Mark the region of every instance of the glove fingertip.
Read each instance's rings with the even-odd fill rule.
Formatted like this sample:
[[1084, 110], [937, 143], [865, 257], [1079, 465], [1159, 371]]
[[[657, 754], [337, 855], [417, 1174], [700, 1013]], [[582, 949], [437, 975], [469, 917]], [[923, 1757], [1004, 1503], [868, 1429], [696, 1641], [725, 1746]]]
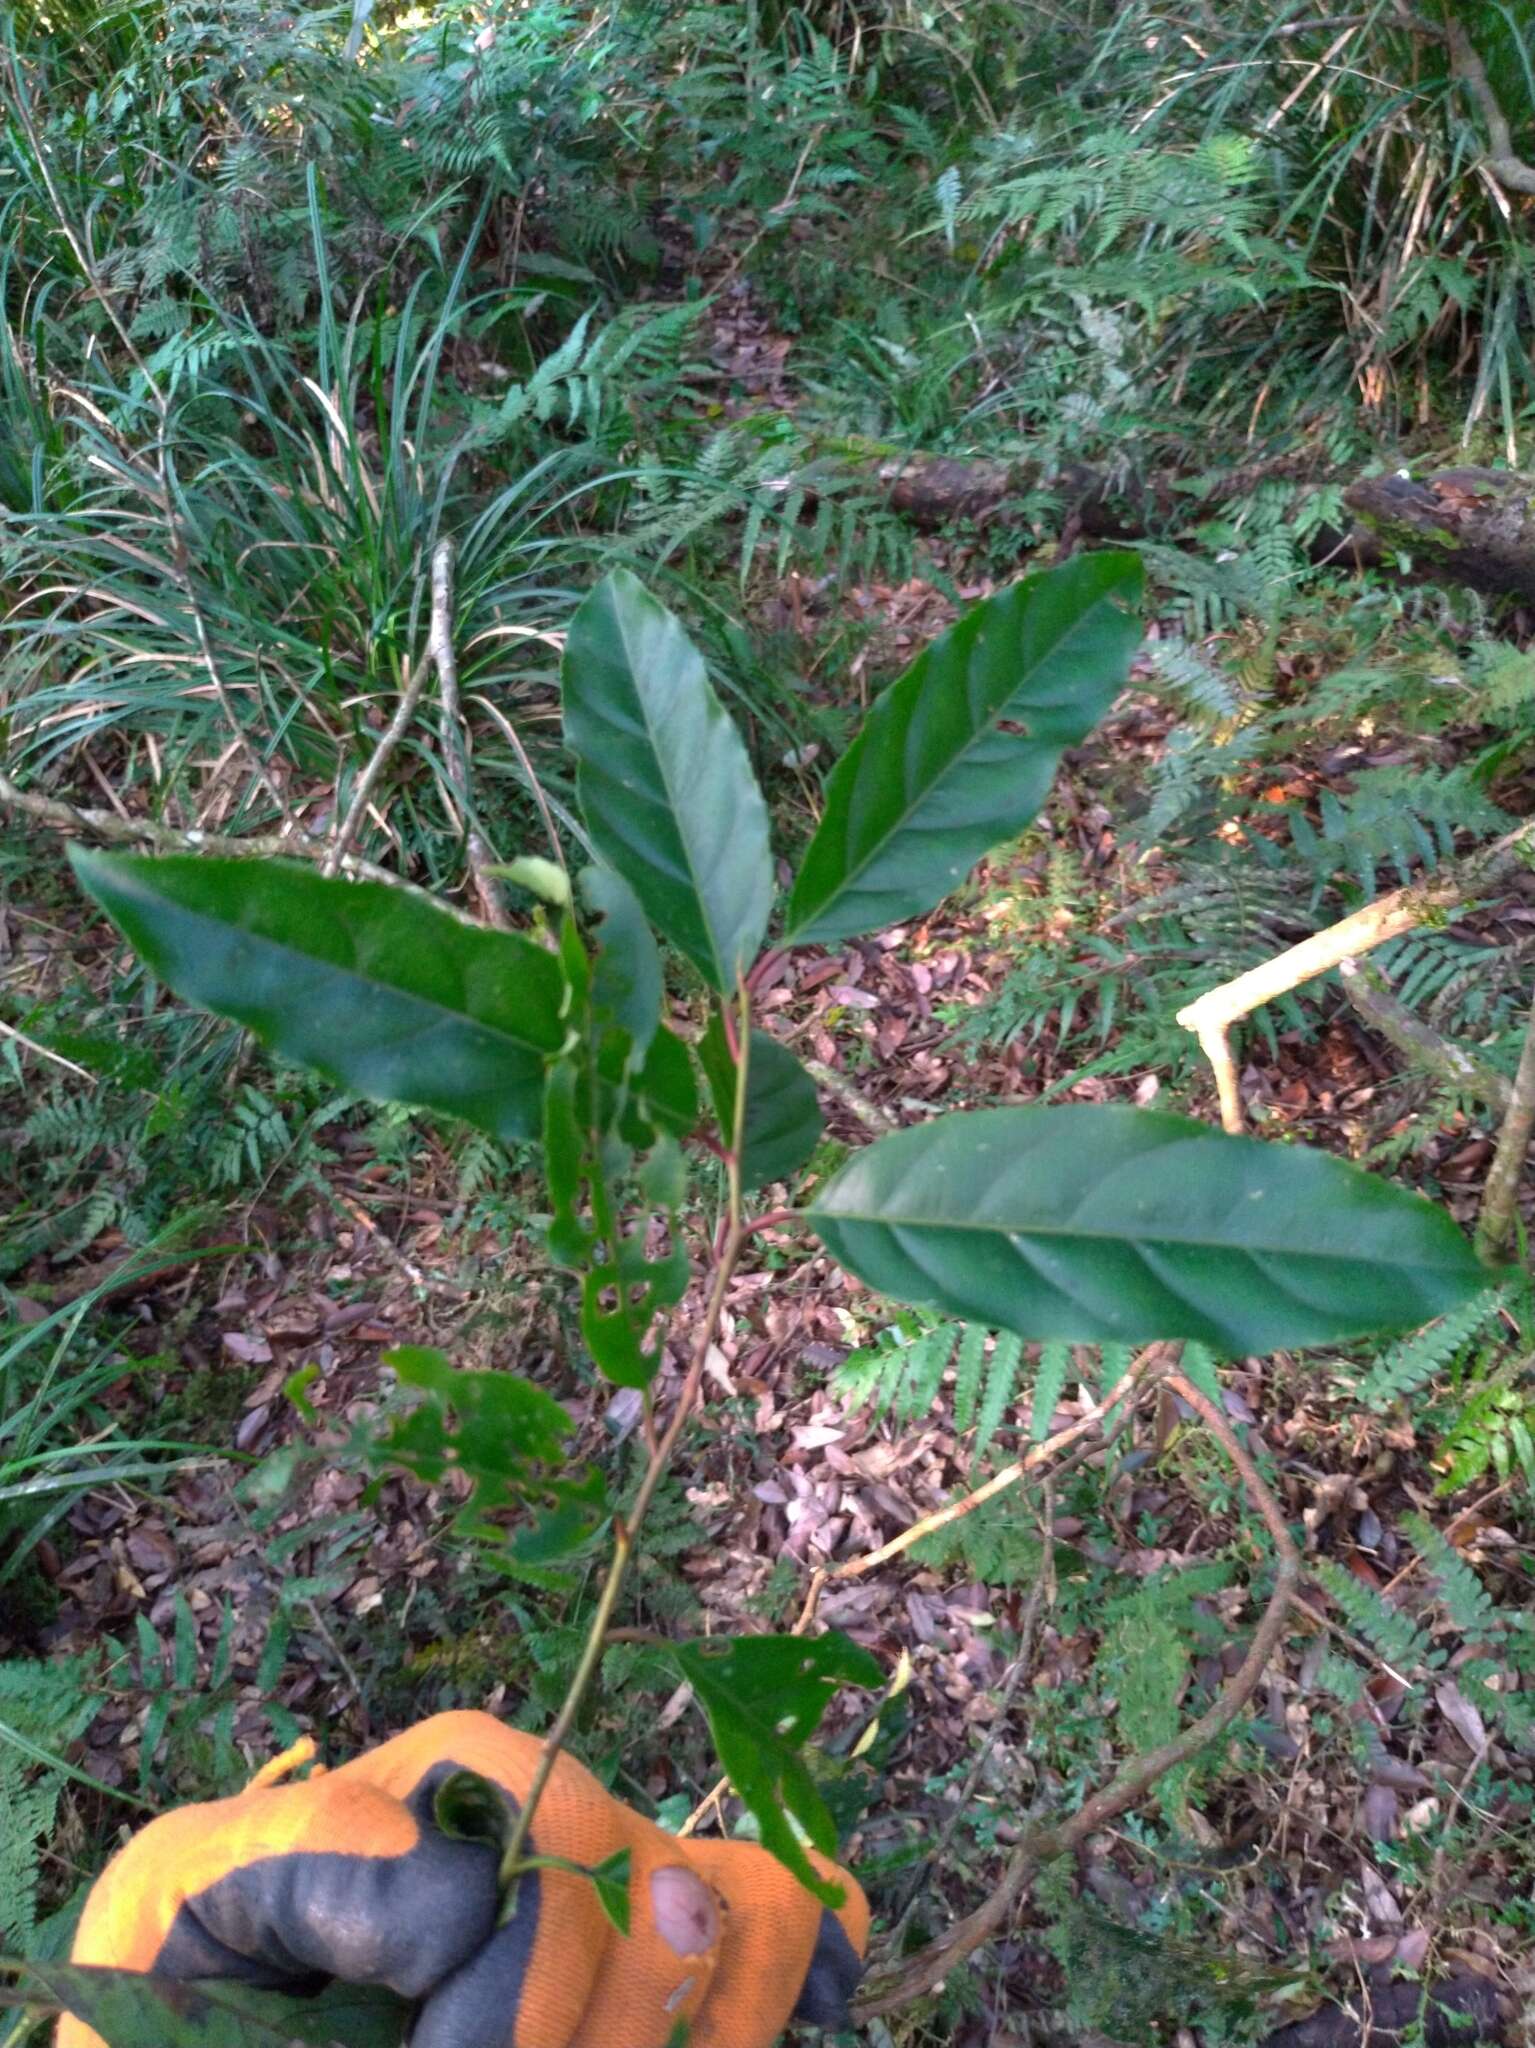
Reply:
[[851, 2025], [851, 2003], [863, 1975], [863, 1962], [838, 1917], [829, 1909], [823, 1910], [816, 1943], [793, 2016], [804, 2023], [830, 2031], [843, 2031]]

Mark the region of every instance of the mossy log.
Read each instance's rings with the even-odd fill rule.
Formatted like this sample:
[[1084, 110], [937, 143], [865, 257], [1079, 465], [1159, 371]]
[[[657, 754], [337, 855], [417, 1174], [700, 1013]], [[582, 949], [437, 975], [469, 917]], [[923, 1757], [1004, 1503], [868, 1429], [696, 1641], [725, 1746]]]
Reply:
[[[997, 517], [1010, 499], [1045, 490], [1058, 499], [1067, 528], [1094, 539], [1138, 538], [1153, 533], [1175, 538], [1179, 529], [1245, 497], [1260, 483], [1283, 477], [1299, 482], [1320, 479], [1314, 451], [1302, 451], [1220, 473], [1196, 494], [1174, 473], [1115, 473], [1078, 464], [1053, 469], [1025, 458], [1009, 461], [899, 452], [875, 443], [843, 439], [826, 452], [860, 460], [876, 474], [891, 506], [923, 528], [965, 519], [981, 522]], [[1491, 596], [1535, 603], [1535, 479], [1509, 473], [1460, 467], [1411, 478], [1392, 472], [1357, 480], [1345, 489], [1342, 500], [1356, 523], [1348, 533], [1324, 532], [1313, 541], [1313, 557], [1356, 570], [1383, 567], [1408, 577], [1468, 586]]]
[[1394, 472], [1354, 482], [1342, 493], [1345, 506], [1378, 540], [1388, 556], [1433, 579], [1467, 586], [1488, 594], [1535, 603], [1535, 480], [1510, 472], [1467, 468], [1440, 470], [1415, 479]]

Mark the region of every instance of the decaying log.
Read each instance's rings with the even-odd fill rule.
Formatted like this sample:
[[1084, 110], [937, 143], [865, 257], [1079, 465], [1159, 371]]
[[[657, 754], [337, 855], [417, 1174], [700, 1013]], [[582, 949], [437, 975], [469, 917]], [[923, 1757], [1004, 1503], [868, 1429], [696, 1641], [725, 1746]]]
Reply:
[[1007, 499], [1042, 491], [1053, 493], [1080, 531], [1095, 539], [1135, 538], [1154, 531], [1170, 531], [1248, 494], [1262, 481], [1316, 475], [1320, 467], [1315, 451], [1304, 449], [1233, 468], [1208, 479], [1208, 488], [1196, 496], [1189, 493], [1173, 470], [1146, 472], [1123, 466], [1102, 469], [1079, 463], [1052, 466], [1034, 459], [963, 458], [893, 450], [874, 443], [842, 442], [842, 453], [868, 453], [892, 506], [924, 528], [959, 518], [981, 519], [994, 514]]
[[1426, 1992], [1418, 1983], [1392, 1981], [1386, 1973], [1376, 1973], [1350, 2005], [1327, 2004], [1307, 2019], [1268, 2035], [1264, 2048], [1402, 2048], [1407, 2039], [1426, 2040], [1430, 2048], [1469, 2048], [1502, 2042], [1506, 2036], [1496, 1984], [1463, 1971], [1439, 1982]]
[[1356, 481], [1343, 492], [1345, 507], [1392, 551], [1406, 557], [1423, 573], [1494, 595], [1535, 602], [1535, 480], [1514, 473], [1468, 468], [1437, 471], [1416, 479], [1393, 473]]
[[[961, 519], [992, 519], [1009, 500], [1045, 490], [1053, 494], [1075, 530], [1095, 540], [1134, 539], [1157, 533], [1174, 540], [1180, 530], [1245, 497], [1262, 481], [1319, 478], [1316, 455], [1306, 449], [1264, 462], [1237, 466], [1208, 480], [1208, 489], [1193, 494], [1175, 472], [1113, 471], [1076, 463], [1053, 468], [1042, 462], [903, 453], [872, 443], [842, 441], [835, 450], [872, 470], [893, 508], [924, 529]], [[1312, 546], [1313, 559], [1359, 570], [1387, 565], [1414, 578], [1468, 586], [1489, 595], [1535, 603], [1535, 480], [1508, 472], [1464, 468], [1436, 471], [1415, 479], [1393, 472], [1353, 481], [1342, 495], [1355, 523], [1349, 532], [1318, 535]]]

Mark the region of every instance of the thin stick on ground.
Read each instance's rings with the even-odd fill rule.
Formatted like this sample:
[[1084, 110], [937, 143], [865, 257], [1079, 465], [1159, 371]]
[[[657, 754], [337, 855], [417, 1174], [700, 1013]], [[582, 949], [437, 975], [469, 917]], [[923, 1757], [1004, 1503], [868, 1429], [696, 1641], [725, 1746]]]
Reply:
[[848, 1077], [832, 1066], [817, 1059], [805, 1059], [802, 1063], [812, 1078], [838, 1101], [859, 1122], [876, 1136], [885, 1135], [899, 1128], [899, 1120], [883, 1107], [869, 1100]]
[[854, 2007], [858, 2023], [897, 2010], [932, 1989], [951, 1970], [1003, 1927], [1042, 1868], [1070, 1852], [1129, 1808], [1169, 1772], [1190, 1761], [1228, 1729], [1255, 1692], [1282, 1637], [1301, 1572], [1301, 1559], [1281, 1510], [1253, 1460], [1215, 1404], [1181, 1374], [1170, 1371], [1163, 1382], [1195, 1410], [1235, 1466], [1247, 1495], [1265, 1524], [1276, 1549], [1275, 1583], [1244, 1660], [1207, 1711], [1167, 1743], [1130, 1759], [1113, 1779], [1064, 1823], [1034, 1828], [1014, 1851], [997, 1886], [980, 1907], [917, 1953], [872, 1972]]
[[1399, 1001], [1369, 964], [1350, 957], [1339, 962], [1339, 977], [1346, 997], [1361, 1019], [1375, 1029], [1416, 1067], [1477, 1099], [1500, 1115], [1507, 1113], [1513, 1088], [1505, 1075], [1492, 1068], [1466, 1048], [1446, 1038]]
[[1513, 1236], [1518, 1212], [1518, 1196], [1532, 1138], [1535, 1134], [1535, 1007], [1532, 1008], [1508, 1106], [1484, 1188], [1475, 1242], [1480, 1255], [1490, 1262], [1505, 1256]]
[[417, 708], [430, 668], [430, 653], [419, 658], [408, 677], [395, 712], [358, 780], [350, 803], [324, 861], [323, 872], [328, 876], [334, 876], [343, 863], [348, 848], [359, 827], [385, 768], [408, 728]]
[[31, 1053], [68, 1071], [94, 1087], [99, 1077], [64, 1055], [36, 1041], [14, 1026], [0, 1018], [0, 1034]]
[[494, 860], [477, 823], [473, 802], [468, 739], [462, 716], [454, 638], [454, 546], [450, 539], [438, 541], [431, 560], [431, 616], [428, 651], [438, 679], [443, 767], [464, 835], [466, 858], [484, 918], [493, 925], [506, 930], [510, 923], [494, 874]]
[[826, 1577], [833, 1580], [861, 1576], [906, 1551], [916, 1543], [972, 1513], [1050, 1462], [1063, 1450], [1099, 1426], [1122, 1403], [1139, 1392], [1149, 1377], [1166, 1369], [1177, 1354], [1174, 1346], [1158, 1343], [1147, 1348], [1113, 1389], [1068, 1427], [1035, 1446], [980, 1487], [926, 1516], [876, 1550], [831, 1567]]
[[[820, 1611], [821, 1597], [832, 1579], [854, 1579], [966, 1515], [1033, 1474], [1057, 1452], [1078, 1441], [1117, 1407], [1121, 1411], [1102, 1443], [1107, 1447], [1125, 1428], [1156, 1364], [1177, 1359], [1177, 1346], [1152, 1346], [1102, 1402], [1042, 1444], [981, 1488], [939, 1509], [870, 1554], [843, 1561], [840, 1565], [818, 1565], [811, 1575], [791, 1636], [801, 1636]], [[694, 1807], [676, 1834], [689, 1836], [732, 1787], [730, 1778], [720, 1778]], [[1052, 1470], [1046, 1484], [1049, 1488], [1100, 1448], [1095, 1444], [1084, 1444], [1079, 1452]]]
[[1382, 897], [1249, 971], [1205, 993], [1177, 1013], [1177, 1022], [1197, 1036], [1216, 1077], [1223, 1128], [1234, 1135], [1243, 1129], [1243, 1111], [1230, 1034], [1231, 1026], [1267, 1003], [1390, 940], [1405, 935], [1439, 913], [1460, 907], [1517, 861], [1535, 833], [1535, 820], [1528, 820], [1481, 851], [1441, 869], [1434, 877]]
[[[158, 853], [216, 855], [231, 857], [288, 857], [324, 862], [332, 849], [327, 841], [305, 836], [252, 835], [248, 837], [215, 835], [198, 827], [180, 828], [164, 826], [152, 820], [121, 816], [114, 811], [82, 807], [20, 788], [9, 775], [0, 770], [0, 803], [67, 837], [98, 841], [104, 844], [145, 848]], [[418, 894], [438, 908], [449, 908], [392, 871], [348, 852], [339, 861], [343, 871]]]

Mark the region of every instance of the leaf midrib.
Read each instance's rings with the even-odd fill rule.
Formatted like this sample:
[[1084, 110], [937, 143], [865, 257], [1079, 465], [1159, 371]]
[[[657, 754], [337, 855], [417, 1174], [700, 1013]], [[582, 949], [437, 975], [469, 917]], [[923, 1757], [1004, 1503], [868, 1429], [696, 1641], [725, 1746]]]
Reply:
[[[1152, 1232], [1138, 1238], [1126, 1230], [1100, 1230], [1048, 1224], [1009, 1226], [976, 1218], [959, 1223], [950, 1219], [818, 1209], [812, 1207], [804, 1212], [812, 1221], [865, 1223], [889, 1229], [910, 1228], [936, 1232], [967, 1233], [983, 1232], [1004, 1237], [1041, 1237], [1064, 1238], [1089, 1242], [1162, 1244], [1194, 1250], [1217, 1250], [1254, 1255], [1279, 1252], [1303, 1258], [1344, 1260], [1350, 1263], [1381, 1263], [1377, 1254], [1368, 1262], [1359, 1252], [1297, 1252], [1293, 1244], [1245, 1245], [1229, 1239], [1194, 1237], [1173, 1237]], [[1413, 1266], [1432, 1271], [1459, 1269], [1414, 1259]]]
[[[638, 680], [640, 671], [631, 642], [627, 621], [621, 614], [622, 608], [615, 605], [620, 638], [641, 715], [646, 742], [656, 763], [681, 848], [705, 940], [721, 988], [728, 986], [728, 979], [699, 873], [694, 861], [691, 841], [682, 824], [683, 814], [661, 749], [658, 744], [648, 699]], [[705, 731], [710, 724], [706, 677], [705, 694], [700, 702]], [[702, 668], [702, 658], [690, 645], [686, 650]], [[681, 631], [671, 622], [675, 631]]]
[[180, 916], [229, 936], [254, 940], [285, 957], [330, 970], [370, 990], [383, 991], [395, 999], [416, 1006], [536, 1053], [542, 1060], [555, 1055], [532, 1039], [519, 1038], [503, 1025], [487, 1023], [465, 1011], [453, 1009], [431, 997], [424, 996], [353, 968], [342, 967], [288, 943], [244, 926], [232, 925], [205, 911], [192, 908], [169, 897], [159, 897], [157, 902], [171, 905]]
[[[861, 876], [897, 834], [903, 830], [934, 788], [955, 769], [1008, 712], [1008, 707], [1026, 686], [1027, 677], [1015, 685], [1006, 698], [947, 761], [942, 770], [925, 784], [896, 820], [860, 861], [846, 871], [837, 885], [815, 905], [808, 915], [784, 933], [784, 943], [792, 943], [805, 928], [843, 895], [851, 893]], [[1050, 649], [1051, 657], [1069, 645], [1074, 636], [1085, 628], [1108, 599], [1107, 593], [1095, 601], [1090, 610], [1079, 617]], [[1022, 745], [1038, 744], [1030, 734], [1020, 736]], [[1046, 657], [1042, 656], [1028, 673], [1033, 675]], [[892, 688], [897, 688], [903, 676]]]

